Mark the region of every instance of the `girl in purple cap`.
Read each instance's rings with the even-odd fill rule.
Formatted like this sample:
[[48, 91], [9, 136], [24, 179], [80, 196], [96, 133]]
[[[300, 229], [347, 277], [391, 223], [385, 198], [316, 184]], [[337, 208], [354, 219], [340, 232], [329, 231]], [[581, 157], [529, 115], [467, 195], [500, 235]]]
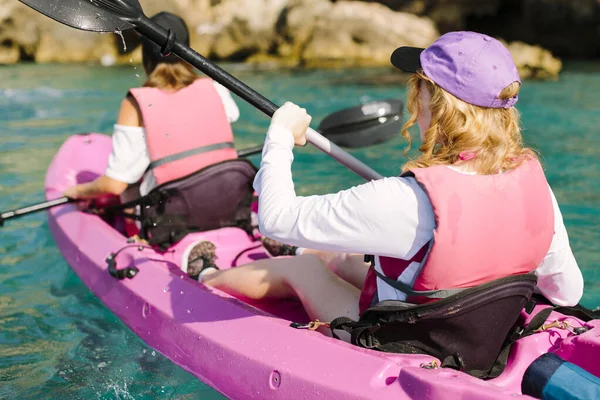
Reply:
[[[501, 43], [488, 36], [471, 32], [453, 32], [442, 36], [427, 49], [401, 47], [392, 54], [392, 64], [414, 74], [409, 82], [407, 107], [411, 115], [401, 133], [410, 141], [409, 128], [418, 124], [422, 143], [420, 156], [404, 165], [402, 175], [369, 182], [334, 194], [304, 197], [295, 194], [291, 171], [293, 145], [303, 145], [311, 117], [295, 104], [287, 103], [275, 113], [266, 137], [261, 167], [253, 185], [260, 196], [259, 222], [261, 232], [268, 236], [309, 250], [295, 258], [265, 260], [225, 271], [205, 270], [199, 279], [204, 283], [230, 293], [251, 298], [299, 298], [311, 318], [327, 322], [342, 315], [355, 319], [376, 301], [397, 300], [420, 303], [432, 300], [422, 296], [421, 292], [472, 287], [506, 276], [534, 272], [538, 277], [538, 288], [545, 297], [556, 305], [576, 305], [582, 296], [583, 278], [571, 250], [559, 208], [535, 153], [523, 145], [518, 112], [515, 108], [521, 83], [511, 55]], [[362, 261], [365, 254], [372, 255], [370, 265]]]

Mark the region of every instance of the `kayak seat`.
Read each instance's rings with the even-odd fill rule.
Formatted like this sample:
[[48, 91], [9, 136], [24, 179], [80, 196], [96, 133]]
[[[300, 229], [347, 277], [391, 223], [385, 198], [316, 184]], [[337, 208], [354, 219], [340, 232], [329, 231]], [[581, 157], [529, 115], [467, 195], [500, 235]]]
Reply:
[[251, 235], [252, 231], [251, 205], [254, 198], [253, 181], [258, 169], [249, 161], [244, 159], [233, 159], [211, 165], [179, 179], [159, 185], [146, 195], [132, 201], [112, 208], [112, 212], [139, 206], [140, 215], [120, 214], [126, 217], [137, 219], [141, 222], [140, 237], [162, 250], [166, 250], [190, 232], [202, 232], [227, 227], [239, 227]]
[[[530, 303], [538, 278], [533, 274], [521, 274], [495, 280], [485, 284], [463, 290], [446, 298], [423, 304], [415, 304], [394, 300], [387, 300], [376, 303], [360, 315], [359, 322], [345, 317], [338, 318], [329, 323], [333, 332], [339, 328], [350, 333], [352, 343], [361, 347], [392, 353], [429, 354], [442, 362], [440, 366], [454, 368], [486, 380], [498, 376], [504, 370], [512, 342], [533, 330], [534, 326], [530, 322], [528, 330], [519, 329], [516, 333], [512, 332], [524, 308]], [[542, 315], [541, 322], [538, 326], [546, 322]]]

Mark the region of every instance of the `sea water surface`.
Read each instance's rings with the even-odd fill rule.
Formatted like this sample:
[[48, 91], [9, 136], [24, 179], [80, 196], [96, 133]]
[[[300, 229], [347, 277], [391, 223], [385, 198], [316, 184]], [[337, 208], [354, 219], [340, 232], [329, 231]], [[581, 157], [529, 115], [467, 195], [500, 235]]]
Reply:
[[[53, 241], [44, 212], [7, 222], [0, 230], [0, 399], [217, 399], [223, 397], [149, 347], [133, 334], [85, 287], [63, 259]], [[44, 200], [43, 185], [46, 169], [58, 148], [70, 134], [93, 131], [110, 134], [120, 102], [129, 88], [143, 83], [142, 67], [132, 65], [121, 67], [19, 65], [0, 68], [0, 210], [4, 211]], [[600, 63], [567, 64], [559, 80], [547, 82], [525, 82], [518, 106], [522, 114], [526, 141], [540, 151], [549, 181], [559, 202], [570, 238], [571, 245], [585, 278], [583, 305], [593, 308], [600, 306], [600, 125]], [[393, 98], [405, 99], [405, 89], [387, 69], [307, 71], [255, 71], [241, 65], [227, 65], [226, 69], [278, 104], [291, 100], [306, 107], [313, 116], [314, 128], [329, 112], [374, 100]], [[315, 149], [309, 146], [297, 150], [293, 170], [298, 192], [302, 194], [327, 193], [361, 183], [361, 179]], [[402, 152], [406, 142], [399, 136], [390, 142], [351, 152], [383, 175], [396, 175], [404, 160]], [[234, 126], [237, 149], [262, 143], [269, 119], [236, 97], [242, 117]]]

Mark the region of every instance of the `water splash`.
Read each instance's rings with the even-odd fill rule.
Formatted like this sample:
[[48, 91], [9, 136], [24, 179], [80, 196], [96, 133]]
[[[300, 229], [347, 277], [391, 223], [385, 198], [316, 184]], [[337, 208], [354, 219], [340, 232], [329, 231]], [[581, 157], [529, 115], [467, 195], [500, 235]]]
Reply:
[[129, 393], [127, 385], [127, 382], [123, 382], [123, 386], [116, 382], [112, 383], [109, 383], [106, 388], [115, 392], [114, 393], [116, 397], [115, 398], [121, 400], [119, 399], [135, 400], [135, 398]]
[[126, 41], [125, 40], [122, 31], [118, 30], [115, 30], [114, 33], [118, 35], [121, 39], [123, 44], [123, 50], [124, 52], [127, 51]]

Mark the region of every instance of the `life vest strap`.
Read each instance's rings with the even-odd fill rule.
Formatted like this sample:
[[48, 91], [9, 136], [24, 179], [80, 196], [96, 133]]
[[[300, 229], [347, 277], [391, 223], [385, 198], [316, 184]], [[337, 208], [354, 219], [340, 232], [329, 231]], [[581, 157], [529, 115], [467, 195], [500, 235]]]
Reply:
[[151, 162], [145, 172], [147, 172], [160, 166], [183, 159], [189, 157], [208, 152], [229, 148], [234, 148], [233, 142], [224, 142], [203, 146], [188, 150], [173, 154]]

